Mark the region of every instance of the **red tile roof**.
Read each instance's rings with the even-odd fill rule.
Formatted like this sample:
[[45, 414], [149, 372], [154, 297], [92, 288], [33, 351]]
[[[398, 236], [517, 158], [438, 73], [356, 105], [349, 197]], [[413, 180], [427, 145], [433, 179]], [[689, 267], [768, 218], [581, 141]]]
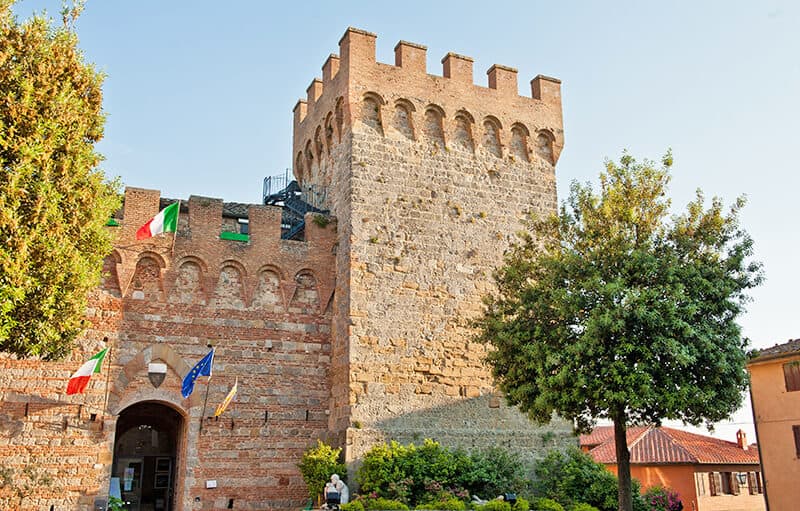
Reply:
[[777, 358], [785, 355], [800, 354], [800, 339], [796, 339], [794, 340], [790, 340], [785, 343], [776, 345], [769, 348], [760, 349], [756, 357], [751, 360], [751, 362], [756, 362], [762, 359]]
[[[754, 446], [749, 446], [748, 450], [741, 449], [736, 443], [665, 427], [632, 427], [627, 432], [628, 445], [631, 455], [631, 464], [667, 464], [671, 463], [688, 464], [759, 464], [758, 449]], [[598, 462], [608, 464], [616, 464], [616, 455], [613, 434], [613, 426], [598, 427], [590, 434], [580, 436], [580, 445], [590, 448], [589, 454]]]

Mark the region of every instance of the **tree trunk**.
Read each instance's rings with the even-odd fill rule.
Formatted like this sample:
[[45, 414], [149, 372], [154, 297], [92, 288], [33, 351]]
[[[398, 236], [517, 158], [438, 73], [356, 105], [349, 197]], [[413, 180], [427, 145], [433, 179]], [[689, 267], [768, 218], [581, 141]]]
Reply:
[[626, 416], [623, 410], [613, 416], [616, 454], [618, 474], [618, 493], [619, 511], [632, 511], [632, 488], [630, 468], [630, 452], [627, 446], [626, 431]]

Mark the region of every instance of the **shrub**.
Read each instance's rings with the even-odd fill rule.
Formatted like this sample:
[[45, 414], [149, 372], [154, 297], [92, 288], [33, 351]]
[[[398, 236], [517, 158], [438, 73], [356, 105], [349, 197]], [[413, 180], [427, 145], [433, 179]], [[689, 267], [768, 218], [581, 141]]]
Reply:
[[374, 493], [380, 497], [397, 500], [416, 506], [422, 503], [428, 505], [453, 499], [466, 500], [470, 494], [490, 497], [507, 492], [518, 492], [525, 487], [524, 466], [516, 455], [499, 448], [494, 448], [468, 453], [464, 450], [447, 448], [427, 438], [420, 447], [413, 444], [404, 445], [394, 442], [374, 446], [364, 457], [364, 461], [356, 476], [361, 492]]
[[536, 501], [535, 506], [536, 511], [564, 511], [563, 506], [554, 500], [547, 498], [541, 498]]
[[597, 511], [599, 510], [595, 507], [589, 504], [585, 503], [577, 503], [570, 508], [569, 511]]
[[[597, 463], [587, 454], [576, 448], [570, 448], [566, 452], [552, 451], [538, 463], [535, 469], [536, 480], [534, 484], [534, 492], [539, 496], [555, 500], [569, 507], [579, 503], [587, 503], [601, 511], [616, 511], [618, 507], [618, 485], [616, 476], [610, 472], [601, 464]], [[646, 511], [645, 504], [640, 494], [638, 481], [632, 480], [633, 505], [634, 511]]]
[[355, 500], [344, 504], [341, 504], [339, 507], [340, 511], [365, 511], [365, 507], [361, 500]]
[[387, 499], [379, 497], [378, 498], [366, 500], [366, 510], [383, 511], [408, 511], [409, 507], [403, 503], [396, 500]]
[[511, 504], [503, 500], [496, 499], [488, 501], [486, 504], [476, 506], [476, 511], [511, 511]]
[[467, 507], [465, 502], [456, 498], [450, 498], [450, 499], [434, 501], [418, 506], [417, 509], [447, 511], [465, 511]]
[[512, 511], [530, 511], [530, 502], [526, 499], [518, 496], [516, 502], [512, 506]]
[[338, 460], [342, 448], [335, 449], [319, 440], [317, 440], [317, 445], [306, 450], [303, 454], [301, 461], [298, 466], [309, 491], [309, 496], [313, 499], [321, 494], [331, 475], [335, 473], [344, 476], [346, 473], [346, 466]]
[[520, 493], [527, 485], [525, 467], [520, 458], [519, 455], [498, 447], [491, 447], [470, 453], [470, 463], [467, 471], [462, 474], [461, 482], [464, 487], [470, 490], [470, 493], [486, 498], [502, 494], [507, 492]]
[[671, 489], [659, 486], [655, 486], [647, 489], [643, 496], [647, 511], [678, 511], [682, 508], [682, 504], [676, 491]]

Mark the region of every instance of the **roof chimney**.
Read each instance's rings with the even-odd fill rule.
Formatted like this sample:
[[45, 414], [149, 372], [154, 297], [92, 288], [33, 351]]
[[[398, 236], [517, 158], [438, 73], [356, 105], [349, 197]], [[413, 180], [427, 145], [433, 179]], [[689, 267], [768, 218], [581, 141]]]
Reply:
[[746, 434], [742, 429], [739, 429], [736, 434], [736, 438], [738, 446], [743, 450], [746, 451], [748, 450], [748, 445], [747, 441]]

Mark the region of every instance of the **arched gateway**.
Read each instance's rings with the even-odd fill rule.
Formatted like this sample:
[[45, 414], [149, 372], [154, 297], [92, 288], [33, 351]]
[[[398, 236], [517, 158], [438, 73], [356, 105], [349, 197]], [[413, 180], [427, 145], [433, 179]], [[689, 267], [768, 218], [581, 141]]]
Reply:
[[120, 413], [116, 423], [112, 472], [112, 493], [118, 481], [122, 499], [130, 504], [125, 508], [131, 511], [171, 511], [176, 509], [175, 503], [177, 464], [185, 435], [185, 421], [183, 416], [172, 407], [157, 401], [145, 401], [129, 406]]

